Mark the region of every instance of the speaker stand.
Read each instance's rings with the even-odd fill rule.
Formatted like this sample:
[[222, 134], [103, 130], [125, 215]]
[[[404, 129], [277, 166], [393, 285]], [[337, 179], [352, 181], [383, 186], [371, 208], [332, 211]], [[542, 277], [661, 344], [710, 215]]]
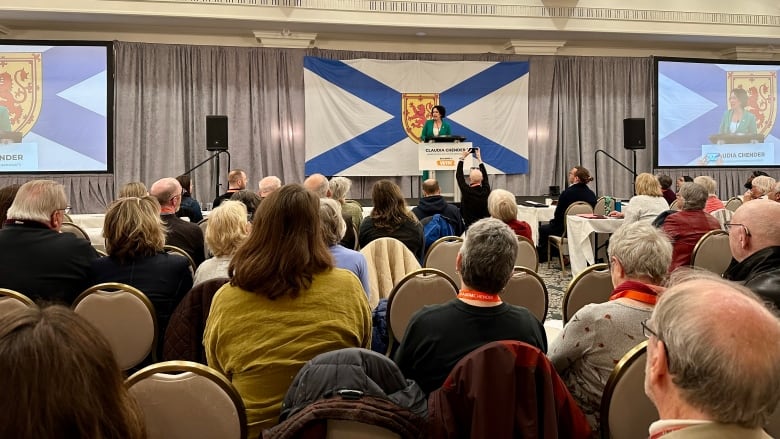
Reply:
[[[595, 192], [599, 197], [599, 191], [598, 186], [599, 182], [598, 157], [599, 153], [602, 153], [614, 162], [631, 173], [635, 180], [636, 177], [636, 150], [631, 150], [633, 155], [633, 169], [629, 168], [624, 164], [620, 161], [602, 149], [597, 149], [594, 155], [594, 159], [595, 165], [594, 169], [595, 181]], [[633, 187], [633, 180], [632, 185]]]
[[220, 163], [219, 156], [223, 153], [227, 155], [227, 162], [228, 168], [230, 168], [231, 158], [229, 151], [225, 150], [217, 151], [217, 152], [190, 169], [186, 171], [183, 175], [187, 175], [189, 174], [203, 165], [213, 160], [215, 161], [216, 169], [214, 175], [215, 189], [216, 197], [220, 195]]

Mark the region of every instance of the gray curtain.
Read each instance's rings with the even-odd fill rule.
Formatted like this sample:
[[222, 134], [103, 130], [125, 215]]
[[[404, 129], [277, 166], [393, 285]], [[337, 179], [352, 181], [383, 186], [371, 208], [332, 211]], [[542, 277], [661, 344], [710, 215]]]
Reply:
[[[501, 54], [429, 54], [356, 52], [346, 51], [174, 45], [115, 42], [115, 174], [33, 176], [29, 175], [0, 175], [0, 186], [42, 177], [58, 180], [65, 184], [75, 213], [102, 212], [120, 186], [131, 181], [141, 181], [149, 185], [159, 178], [179, 175], [212, 156], [206, 149], [206, 115], [217, 114], [229, 116], [229, 156], [221, 154], [218, 169], [214, 159], [193, 172], [194, 197], [207, 202], [226, 189], [228, 169], [244, 168], [254, 191], [259, 178], [276, 174], [286, 183], [304, 180], [304, 120], [303, 57], [309, 55], [335, 59], [373, 58], [380, 59], [412, 59], [446, 61], [513, 61], [529, 59], [531, 63], [529, 90], [529, 175], [492, 176], [491, 185], [509, 190], [519, 195], [542, 195], [550, 185], [564, 186], [568, 168], [580, 163], [595, 172], [595, 150], [602, 149], [632, 169], [633, 155], [622, 147], [622, 119], [643, 116], [647, 121], [647, 144], [651, 146], [652, 60], [648, 58], [525, 56]], [[599, 154], [597, 178], [599, 193], [626, 198], [632, 196], [632, 175], [627, 171]], [[706, 170], [720, 182], [721, 198], [741, 192], [740, 188], [750, 170]], [[381, 177], [354, 178], [350, 198], [370, 198], [371, 185]], [[409, 198], [419, 197], [419, 176], [391, 177]], [[637, 172], [652, 172], [651, 148], [637, 152]], [[667, 170], [674, 177], [684, 174], [699, 175], [697, 169]]]

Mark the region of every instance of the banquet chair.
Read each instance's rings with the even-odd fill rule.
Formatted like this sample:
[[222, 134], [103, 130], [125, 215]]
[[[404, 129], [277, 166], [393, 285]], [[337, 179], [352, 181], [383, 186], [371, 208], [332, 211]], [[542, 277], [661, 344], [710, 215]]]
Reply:
[[64, 221], [61, 226], [61, 233], [70, 233], [76, 236], [90, 241], [88, 233], [82, 228], [76, 224], [72, 223], [73, 222]]
[[521, 306], [526, 308], [543, 324], [547, 314], [549, 303], [548, 292], [543, 280], [538, 274], [529, 268], [521, 266], [515, 266], [512, 275], [504, 289], [500, 294], [501, 300], [509, 304]]
[[669, 209], [672, 210], [677, 211], [681, 210], [680, 206], [679, 205], [679, 199], [676, 199], [670, 204]]
[[72, 305], [72, 309], [96, 327], [109, 343], [121, 369], [127, 370], [139, 364], [151, 354], [152, 361], [156, 361], [156, 350], [158, 330], [155, 311], [153, 305], [146, 295], [134, 287], [120, 283], [102, 283], [90, 287], [78, 296]]
[[734, 212], [728, 209], [724, 208], [723, 209], [719, 209], [712, 212], [710, 214], [717, 219], [720, 224], [722, 229], [725, 230], [725, 224], [731, 221]]
[[[547, 246], [547, 263], [549, 268], [551, 257], [551, 247], [555, 247], [558, 249], [561, 269], [565, 273], [564, 256], [568, 255], [568, 241], [566, 235], [566, 222], [564, 219], [564, 226], [563, 233], [559, 236], [553, 235], [549, 236]], [[572, 215], [583, 214], [593, 214], [594, 212], [593, 208], [586, 202], [579, 201], [570, 205], [566, 210], [565, 217]]]
[[612, 280], [608, 264], [602, 263], [590, 266], [577, 275], [569, 284], [564, 294], [562, 306], [563, 323], [566, 324], [577, 311], [586, 305], [592, 303], [600, 303], [607, 302], [613, 290]]
[[606, 215], [610, 212], [615, 210], [615, 200], [613, 197], [605, 196], [600, 196], [597, 200], [595, 205], [593, 209], [593, 214]]
[[366, 258], [369, 274], [369, 304], [372, 310], [376, 308], [381, 298], [387, 298], [396, 284], [408, 274], [421, 268], [416, 256], [399, 240], [388, 237], [383, 237], [370, 242], [359, 251]]
[[537, 249], [536, 248], [532, 241], [525, 237], [518, 235], [518, 252], [515, 264], [517, 266], [521, 266], [526, 267], [536, 272], [538, 271], [539, 258]]
[[454, 236], [445, 236], [437, 240], [431, 245], [426, 253], [423, 263], [423, 267], [428, 268], [434, 268], [445, 272], [460, 288], [460, 278], [456, 271], [455, 260], [457, 255], [463, 243], [463, 238]]
[[187, 252], [180, 248], [175, 246], [166, 244], [164, 247], [164, 251], [169, 254], [174, 254], [183, 256], [187, 259], [190, 267], [191, 274], [194, 276], [197, 266], [192, 258]]
[[614, 369], [607, 381], [602, 397], [600, 410], [601, 414], [600, 422], [601, 434], [602, 439], [631, 439], [643, 437], [647, 437], [650, 424], [660, 418], [654, 405], [645, 394], [644, 389], [645, 366], [647, 345], [647, 341], [643, 341], [623, 356]]
[[211, 253], [205, 241], [206, 229], [207, 231], [208, 225], [208, 217], [206, 217], [197, 223], [201, 230], [203, 234], [204, 238], [204, 255], [206, 259], [210, 258], [211, 257]]
[[764, 429], [771, 437], [780, 437], [780, 405], [777, 406], [772, 414], [769, 418], [768, 422]]
[[153, 364], [131, 375], [126, 381], [129, 393], [134, 397], [143, 411], [148, 439], [178, 439], [201, 438], [242, 439], [247, 438], [247, 427], [245, 407], [240, 395], [228, 379], [217, 371], [202, 364], [185, 361], [171, 361]]
[[399, 345], [405, 333], [412, 316], [425, 305], [439, 304], [444, 303], [456, 298], [458, 293], [458, 288], [453, 280], [443, 271], [431, 268], [422, 268], [410, 273], [398, 282], [391, 292], [387, 303], [387, 324], [389, 336], [388, 355]]
[[733, 212], [737, 210], [743, 203], [743, 202], [740, 198], [736, 197], [731, 197], [725, 204], [725, 208]]
[[25, 295], [16, 291], [10, 289], [0, 288], [0, 318], [9, 313], [19, 309], [28, 307], [35, 306], [34, 301]]
[[704, 269], [720, 275], [727, 269], [732, 259], [728, 233], [722, 230], [712, 230], [701, 237], [694, 248], [691, 257], [691, 266]]

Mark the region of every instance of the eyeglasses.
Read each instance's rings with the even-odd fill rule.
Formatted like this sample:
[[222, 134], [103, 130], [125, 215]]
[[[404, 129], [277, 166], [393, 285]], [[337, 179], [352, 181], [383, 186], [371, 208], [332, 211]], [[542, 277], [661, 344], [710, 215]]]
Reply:
[[177, 197], [181, 198], [183, 194], [183, 189], [182, 191], [178, 193], [173, 195], [169, 200], [172, 200], [176, 198]]
[[724, 226], [727, 233], [730, 233], [733, 226], [740, 226], [744, 229], [746, 236], [751, 236], [750, 232], [746, 225], [738, 223], [725, 223]]
[[71, 210], [71, 206], [68, 205], [63, 208], [56, 209], [56, 211], [62, 211], [66, 214], [69, 214]]
[[643, 335], [648, 339], [652, 336], [654, 337], [662, 343], [666, 352], [666, 358], [667, 368], [671, 367], [670, 366], [670, 355], [668, 347], [664, 340], [663, 340], [658, 336], [657, 332], [652, 329], [648, 326], [649, 319], [647, 319], [643, 321], [642, 320], [641, 324], [643, 331]]

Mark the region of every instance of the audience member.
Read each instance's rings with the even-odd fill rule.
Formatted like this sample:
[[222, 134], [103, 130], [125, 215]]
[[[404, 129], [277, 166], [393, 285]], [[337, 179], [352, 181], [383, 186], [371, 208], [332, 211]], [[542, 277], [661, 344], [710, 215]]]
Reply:
[[772, 201], [780, 202], [780, 181], [778, 181], [777, 183], [776, 181], [774, 188], [767, 195], [767, 199], [774, 200]]
[[705, 206], [703, 210], [708, 214], [721, 209], [725, 209], [725, 206], [721, 200], [717, 197], [716, 190], [717, 182], [712, 177], [706, 176], [698, 176], [694, 178], [694, 182], [702, 186], [708, 193], [708, 197]]
[[197, 223], [203, 219], [202, 210], [198, 201], [191, 196], [193, 188], [191, 177], [187, 174], [176, 177], [182, 188], [182, 196], [180, 208], [176, 213], [176, 217], [188, 217], [190, 222]]
[[174, 215], [180, 206], [182, 194], [182, 187], [175, 178], [164, 178], [155, 182], [150, 189], [150, 195], [156, 198], [161, 206], [160, 215], [166, 228], [166, 244], [178, 247], [187, 252], [197, 265], [203, 262], [205, 256], [203, 232], [198, 225], [178, 218]]
[[0, 228], [2, 228], [7, 218], [7, 212], [14, 200], [18, 191], [21, 186], [20, 184], [14, 184], [0, 188]]
[[223, 194], [214, 199], [212, 208], [216, 207], [224, 201], [230, 199], [234, 192], [246, 189], [247, 179], [246, 173], [240, 169], [234, 169], [229, 172], [228, 177], [228, 190]]
[[266, 176], [258, 182], [258, 194], [261, 198], [265, 198], [275, 191], [279, 189], [282, 185], [281, 180], [276, 176]]
[[780, 383], [780, 324], [776, 315], [767, 310], [754, 295], [742, 287], [720, 279], [692, 279], [671, 287], [661, 296], [650, 320], [643, 324], [645, 335], [649, 337], [645, 373], [645, 391], [657, 408], [661, 418], [650, 426], [650, 438], [662, 437], [666, 439], [695, 438], [771, 438], [761, 430], [778, 404]]
[[683, 184], [689, 182], [693, 182], [693, 178], [687, 175], [683, 175], [683, 176], [678, 177], [676, 181], [676, 189], [679, 193], [679, 191]]
[[329, 188], [331, 192], [331, 198], [332, 198], [340, 203], [342, 212], [351, 218], [353, 226], [358, 229], [363, 217], [363, 210], [359, 204], [352, 202], [347, 202], [346, 197], [350, 190], [352, 184], [351, 180], [345, 177], [333, 177], [329, 183]]
[[[305, 179], [303, 185], [306, 189], [314, 193], [319, 198], [332, 198], [332, 193], [327, 178], [321, 174], [315, 173]], [[340, 243], [342, 245], [346, 248], [355, 249], [357, 245], [355, 233], [345, 233]], [[357, 225], [353, 221], [352, 216], [342, 211], [342, 215], [347, 227], [347, 231], [351, 232], [359, 230]]]
[[774, 189], [776, 182], [775, 178], [761, 175], [752, 179], [751, 183], [751, 187], [743, 196], [743, 201], [747, 202], [748, 201], [758, 199], [763, 199], [767, 198], [768, 193]]
[[371, 315], [365, 293], [358, 279], [349, 271], [333, 267], [333, 261], [319, 227], [319, 201], [315, 194], [296, 184], [284, 186], [270, 195], [262, 202], [249, 236], [233, 257], [229, 270], [232, 280], [217, 293], [213, 300], [203, 339], [209, 365], [229, 377], [242, 397], [246, 408], [250, 438], [258, 437], [262, 429], [271, 427], [278, 422], [282, 400], [298, 370], [307, 362], [319, 354], [347, 347], [371, 347]]
[[660, 228], [668, 235], [673, 245], [673, 259], [669, 271], [673, 271], [681, 266], [690, 265], [692, 252], [701, 237], [709, 231], [721, 229], [720, 223], [711, 215], [703, 211], [708, 195], [707, 190], [700, 185], [692, 182], [683, 184], [677, 194], [678, 202], [682, 210], [661, 213], [652, 224]]
[[770, 200], [754, 200], [756, 201], [744, 204], [738, 208], [727, 227], [731, 252], [736, 262], [729, 267], [723, 275], [727, 279], [743, 284], [765, 300], [774, 304], [775, 308], [780, 309], [780, 231], [777, 227], [777, 222], [780, 217], [780, 204]]
[[198, 267], [193, 284], [196, 285], [210, 279], [228, 277], [228, 268], [233, 256], [239, 247], [245, 240], [251, 228], [248, 218], [246, 206], [239, 201], [229, 200], [224, 202], [209, 215], [208, 226], [205, 232], [205, 242], [213, 257], [206, 260]]
[[11, 311], [0, 318], [0, 386], [3, 390], [3, 396], [0, 400], [0, 437], [48, 439], [65, 438], [146, 439], [143, 413], [124, 385], [124, 379], [109, 344], [96, 328], [64, 306], [52, 306], [46, 308], [30, 307]]
[[744, 185], [745, 189], [747, 189], [746, 193], [739, 197], [745, 201], [749, 200], [745, 200], [745, 196], [749, 196], [752, 198], [751, 190], [752, 188], [752, 182], [755, 177], [762, 176], [769, 176], [766, 172], [758, 170], [754, 170], [748, 177]]
[[262, 200], [259, 195], [251, 191], [247, 190], [241, 190], [233, 193], [229, 200], [238, 201], [242, 203], [245, 207], [247, 211], [247, 218], [251, 220], [254, 216], [254, 215]]
[[453, 233], [456, 237], [462, 235], [465, 229], [460, 209], [456, 206], [447, 202], [442, 195], [438, 181], [434, 179], [428, 179], [423, 182], [422, 186], [423, 196], [412, 210], [412, 211], [419, 221], [439, 213], [444, 218], [450, 223], [453, 228]]
[[492, 341], [511, 340], [526, 342], [546, 352], [547, 342], [544, 327], [528, 309], [502, 302], [500, 295], [512, 275], [518, 249], [517, 239], [513, 231], [498, 219], [488, 218], [474, 223], [467, 233], [455, 262], [462, 286], [457, 298], [444, 304], [427, 306], [413, 315], [394, 359], [406, 377], [416, 381], [425, 392], [429, 393], [440, 387], [451, 370], [460, 359], [475, 349]]
[[669, 206], [676, 200], [676, 196], [675, 192], [671, 189], [672, 181], [671, 177], [665, 174], [661, 174], [656, 177], [660, 184], [663, 196]]
[[60, 233], [60, 228], [64, 220], [64, 214], [68, 207], [63, 185], [50, 180], [32, 180], [21, 186], [7, 213], [8, 220], [0, 231], [0, 269], [0, 287], [15, 290], [35, 300], [58, 301], [70, 304], [88, 286], [88, 278], [91, 261], [97, 258], [98, 254], [88, 241], [69, 233]]
[[619, 360], [638, 343], [642, 336], [641, 322], [648, 319], [660, 293], [672, 258], [672, 245], [662, 231], [644, 222], [637, 222], [623, 226], [610, 237], [608, 252], [612, 281], [614, 289], [609, 301], [604, 303], [586, 305], [574, 315], [550, 349], [550, 359], [595, 431], [599, 431], [601, 399], [606, 382]]
[[592, 207], [596, 205], [597, 198], [594, 192], [586, 185], [593, 180], [588, 170], [581, 166], [575, 166], [569, 171], [568, 180], [570, 186], [561, 193], [558, 200], [553, 219], [547, 224], [539, 226], [539, 240], [537, 247], [540, 262], [547, 259], [547, 246], [550, 235], [560, 235], [564, 232], [565, 216], [566, 211], [573, 203], [581, 201], [587, 203]]
[[180, 301], [193, 285], [189, 261], [180, 255], [164, 253], [165, 231], [158, 213], [160, 208], [156, 198], [149, 196], [139, 197], [120, 198], [110, 205], [105, 216], [103, 230], [108, 256], [92, 261], [90, 283], [118, 282], [130, 285], [142, 291], [151, 301], [154, 306], [157, 318], [159, 339], [158, 347], [162, 349], [162, 338], [170, 316]]
[[472, 168], [469, 173], [469, 183], [466, 182], [463, 171], [463, 164], [465, 159], [471, 154], [470, 150], [464, 151], [458, 162], [456, 172], [456, 178], [459, 189], [461, 193], [461, 213], [466, 229], [473, 223], [479, 220], [490, 216], [487, 204], [487, 200], [491, 190], [489, 183], [488, 174], [481, 157], [481, 152], [479, 148], [474, 148], [474, 155], [477, 159], [478, 163], [478, 168]]
[[131, 182], [127, 183], [120, 188], [117, 198], [136, 197], [141, 197], [145, 196], [149, 194], [145, 185], [143, 182]]
[[323, 231], [323, 236], [332, 256], [333, 256], [336, 267], [346, 269], [354, 273], [360, 280], [367, 297], [370, 297], [369, 280], [369, 273], [366, 259], [360, 252], [348, 249], [339, 244], [347, 229], [341, 211], [341, 206], [336, 200], [328, 198], [320, 198], [320, 218]]
[[391, 237], [399, 240], [421, 261], [424, 255], [424, 244], [423, 227], [417, 219], [409, 210], [398, 186], [389, 180], [380, 180], [372, 187], [372, 197], [374, 206], [370, 215], [363, 220], [360, 227], [358, 240], [362, 248], [374, 240], [383, 237]]
[[515, 196], [510, 192], [503, 189], [495, 189], [490, 194], [488, 198], [488, 207], [491, 217], [501, 220], [511, 228], [516, 235], [524, 237], [533, 243], [533, 239], [531, 226], [527, 222], [517, 220], [517, 216], [518, 210]]
[[622, 210], [622, 212], [611, 211], [609, 216], [613, 217], [624, 218], [624, 225], [639, 221], [649, 224], [660, 214], [669, 209], [669, 204], [663, 196], [660, 184], [654, 176], [648, 173], [640, 173], [635, 180], [635, 191], [636, 195], [630, 199], [629, 203]]

